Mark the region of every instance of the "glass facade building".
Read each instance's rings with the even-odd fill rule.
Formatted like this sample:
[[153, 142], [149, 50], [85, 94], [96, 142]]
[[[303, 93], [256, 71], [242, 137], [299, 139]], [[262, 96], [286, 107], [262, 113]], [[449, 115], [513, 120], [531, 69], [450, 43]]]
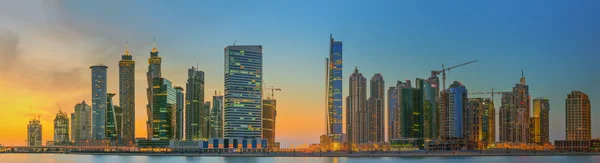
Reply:
[[184, 116], [183, 118], [184, 112], [184, 97], [183, 88], [181, 87], [175, 87], [176, 93], [176, 100], [175, 119], [175, 124], [174, 129], [175, 127], [175, 139], [178, 140], [182, 140], [183, 138], [184, 130]]
[[96, 140], [101, 140], [105, 139], [106, 112], [107, 106], [106, 107], [107, 95], [107, 66], [101, 65], [90, 66], [91, 71], [92, 71], [91, 75], [92, 83], [92, 91], [91, 89], [92, 95], [92, 138]]
[[152, 123], [153, 129], [153, 135], [152, 140], [170, 140], [174, 138], [174, 127], [175, 125], [173, 117], [174, 117], [176, 104], [176, 91], [171, 82], [164, 78], [154, 78], [153, 85], [153, 98], [152, 104], [153, 108], [152, 111], [153, 119]]
[[423, 105], [423, 124], [424, 138], [430, 140], [434, 140], [439, 139], [439, 124], [438, 120], [439, 108], [438, 104], [439, 98], [439, 91], [438, 84], [439, 86], [439, 81], [437, 77], [432, 77], [423, 81], [422, 90], [421, 88], [422, 93]]
[[397, 91], [396, 87], [389, 87], [388, 92], [388, 99], [387, 103], [388, 113], [388, 125], [387, 127], [388, 137], [387, 141], [391, 143], [391, 139], [395, 137], [393, 135], [394, 125], [395, 127], [394, 121], [396, 114], [397, 100]]
[[74, 109], [74, 113], [71, 113], [71, 140], [75, 142], [79, 140], [90, 140], [92, 139], [91, 130], [91, 107], [84, 102], [86, 101], [82, 101], [82, 102], [75, 105]]
[[155, 124], [153, 122], [153, 101], [153, 88], [154, 84], [153, 81], [155, 81], [154, 78], [161, 78], [161, 64], [162, 60], [160, 56], [158, 56], [159, 53], [156, 48], [156, 43], [154, 43], [154, 47], [150, 53], [151, 56], [148, 60], [149, 65], [148, 66], [148, 72], [146, 73], [148, 85], [148, 88], [146, 89], [148, 101], [148, 104], [146, 105], [148, 121], [146, 123], [148, 137], [147, 135], [147, 138], [152, 140], [154, 131], [153, 132], [154, 127], [151, 125]]
[[117, 106], [115, 106], [112, 99], [116, 94], [112, 93], [108, 93], [107, 96], [107, 107], [108, 107], [106, 115], [106, 136], [108, 140], [110, 140], [111, 143], [120, 141], [121, 122], [120, 122], [121, 108]]
[[341, 41], [335, 41], [331, 34], [330, 37], [330, 49], [329, 58], [326, 59], [326, 71], [327, 79], [326, 83], [327, 111], [327, 133], [331, 138], [335, 142], [342, 142], [342, 138], [343, 134], [342, 129], [342, 95], [343, 90], [342, 71], [343, 66], [342, 57], [343, 55], [342, 50], [342, 45], [343, 45]]
[[210, 119], [211, 123], [211, 130], [210, 134], [211, 134], [210, 138], [223, 138], [223, 108], [224, 110], [223, 101], [223, 96], [221, 95], [214, 95], [213, 98], [212, 102], [213, 106], [212, 107]]
[[250, 138], [248, 139], [262, 138], [262, 98], [263, 60], [262, 45], [251, 45], [239, 46], [235, 45], [224, 48], [224, 66], [225, 64], [224, 85], [225, 90], [224, 99], [224, 138]]
[[530, 120], [531, 125], [530, 128], [531, 132], [530, 141], [532, 143], [542, 144], [546, 144], [550, 143], [549, 138], [549, 100], [545, 98], [537, 98], [533, 100], [533, 115]]
[[188, 77], [186, 85], [185, 102], [185, 136], [186, 140], [199, 140], [203, 138], [203, 130], [200, 129], [204, 124], [201, 119], [203, 116], [202, 108], [204, 107], [204, 84], [205, 79], [204, 72], [197, 69], [198, 68], [193, 67], [190, 69], [188, 69]]
[[[263, 102], [263, 138], [268, 140], [268, 144], [271, 145], [275, 144], [275, 128], [277, 112], [276, 107], [276, 100], [274, 99], [264, 99]], [[269, 149], [273, 149], [270, 145]]]
[[368, 128], [369, 142], [383, 142], [385, 137], [385, 118], [384, 114], [385, 88], [385, 83], [383, 77], [379, 72], [371, 78], [370, 83], [370, 96], [368, 101], [367, 118]]
[[442, 108], [440, 111], [440, 135], [442, 140], [462, 139], [464, 136], [464, 129], [463, 125], [464, 121], [463, 112], [467, 106], [467, 91], [466, 87], [459, 82], [455, 81], [450, 87], [443, 92], [442, 99]]

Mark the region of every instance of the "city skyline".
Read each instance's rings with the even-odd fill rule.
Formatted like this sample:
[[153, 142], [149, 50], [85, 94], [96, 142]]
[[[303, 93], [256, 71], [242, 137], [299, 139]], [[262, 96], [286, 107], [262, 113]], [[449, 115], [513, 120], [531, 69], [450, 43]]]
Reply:
[[[18, 60], [8, 60], [8, 67], [0, 80], [0, 88], [16, 94], [1, 94], [0, 107], [18, 109], [15, 113], [0, 116], [2, 123], [16, 125], [2, 127], [15, 132], [15, 136], [0, 134], [0, 144], [21, 144], [25, 135], [25, 126], [33, 113], [42, 115], [42, 124], [49, 126], [56, 112], [56, 100], [67, 107], [67, 114], [72, 112], [72, 106], [81, 101], [91, 101], [89, 89], [89, 65], [104, 64], [108, 66], [108, 92], [118, 92], [118, 61], [122, 52], [124, 40], [129, 40], [132, 55], [135, 61], [142, 64], [136, 64], [136, 137], [144, 137], [146, 132], [145, 90], [148, 86], [145, 81], [148, 52], [152, 47], [152, 37], [157, 36], [157, 46], [161, 48], [165, 78], [172, 79], [175, 86], [185, 84], [185, 70], [199, 61], [201, 70], [207, 72], [205, 97], [210, 97], [214, 90], [222, 90], [222, 47], [232, 44], [236, 40], [240, 43], [261, 44], [265, 46], [265, 86], [275, 85], [285, 90], [277, 95], [278, 105], [277, 137], [284, 147], [318, 142], [318, 136], [324, 132], [323, 103], [323, 83], [322, 58], [327, 55], [327, 35], [331, 33], [344, 42], [344, 61], [346, 66], [342, 78], [345, 82], [354, 66], [358, 66], [367, 78], [378, 72], [387, 78], [386, 89], [400, 80], [428, 77], [431, 70], [439, 70], [441, 64], [452, 65], [477, 58], [481, 62], [449, 72], [447, 83], [456, 80], [463, 82], [470, 92], [488, 91], [492, 88], [508, 92], [520, 75], [520, 70], [524, 68], [532, 98], [547, 96], [550, 100], [550, 140], [564, 139], [564, 99], [571, 90], [581, 91], [589, 95], [592, 105], [596, 106], [599, 88], [592, 84], [600, 81], [594, 75], [600, 68], [592, 62], [598, 59], [597, 48], [588, 43], [597, 41], [598, 32], [581, 33], [564, 30], [564, 26], [533, 32], [536, 28], [558, 25], [549, 20], [539, 20], [538, 24], [529, 24], [521, 21], [536, 17], [549, 18], [538, 15], [530, 15], [517, 19], [515, 25], [533, 25], [527, 31], [503, 27], [497, 33], [508, 32], [507, 36], [495, 38], [498, 34], [475, 35], [496, 30], [485, 21], [469, 35], [470, 39], [451, 42], [451, 38], [458, 38], [462, 24], [452, 25], [445, 31], [413, 28], [427, 26], [428, 21], [442, 19], [439, 12], [435, 18], [424, 17], [424, 22], [406, 20], [408, 27], [386, 35], [376, 32], [361, 32], [360, 28], [374, 28], [375, 26], [360, 26], [343, 30], [341, 26], [316, 26], [307, 25], [303, 27], [324, 27], [315, 31], [302, 31], [306, 36], [297, 37], [293, 40], [284, 39], [281, 44], [276, 37], [261, 38], [256, 35], [239, 35], [242, 31], [219, 38], [209, 33], [214, 32], [218, 35], [231, 29], [226, 28], [215, 32], [213, 28], [204, 28], [208, 33], [192, 32], [191, 36], [158, 26], [128, 35], [122, 33], [133, 30], [125, 27], [111, 31], [99, 30], [90, 33], [107, 32], [105, 37], [94, 35], [89, 38], [67, 34], [71, 40], [62, 40], [53, 34], [37, 36], [44, 39], [33, 41], [28, 36], [36, 33], [28, 33], [27, 29], [18, 30], [11, 26], [24, 23], [8, 18], [9, 23], [1, 29], [7, 28], [9, 32], [1, 31], [1, 36], [13, 36], [21, 41], [15, 45], [15, 52], [21, 52]], [[21, 67], [12, 63], [29, 63], [38, 59], [29, 60], [35, 52], [46, 55], [39, 57], [45, 59], [51, 57], [49, 64], [64, 63], [67, 56], [78, 62], [71, 65], [58, 65], [59, 70], [53, 68], [35, 73], [43, 77], [21, 79], [13, 72], [21, 72]], [[65, 8], [67, 14], [86, 13], [79, 16], [70, 15], [76, 20], [88, 17], [100, 17], [103, 22], [125, 21], [114, 17], [103, 17], [75, 9], [78, 4], [69, 4]], [[55, 79], [45, 74], [67, 74], [68, 79], [48, 80], [60, 84], [55, 88], [37, 89], [53, 85], [34, 86], [34, 80]], [[584, 31], [599, 27], [599, 23], [591, 22], [589, 27], [576, 26], [583, 20], [572, 19], [573, 26]], [[283, 33], [282, 37], [295, 37], [291, 34], [296, 28], [270, 32], [274, 35]], [[51, 140], [51, 127], [44, 127], [44, 140]], [[83, 48], [72, 48], [73, 40], [83, 40]], [[499, 22], [510, 22], [511, 15], [495, 15], [500, 18]], [[43, 63], [35, 65], [33, 70], [42, 70], [52, 66]], [[554, 37], [540, 37], [548, 33], [558, 33], [557, 38], [567, 38], [562, 42]], [[295, 125], [302, 117], [311, 119], [304, 125]], [[347, 15], [337, 23], [349, 25]], [[499, 111], [500, 99], [498, 95], [495, 99], [496, 111]], [[59, 50], [48, 47], [55, 45], [62, 47], [72, 47]], [[141, 27], [142, 21], [132, 21], [132, 25]], [[578, 17], [577, 13], [561, 15], [568, 17]], [[294, 76], [283, 70], [297, 70]], [[599, 131], [593, 130], [592, 137], [600, 136]], [[419, 34], [430, 36], [425, 39], [416, 38]], [[60, 40], [55, 43], [42, 45], [53, 39]], [[177, 21], [173, 24], [182, 27], [188, 26]], [[535, 13], [546, 12], [550, 9], [538, 9]], [[274, 27], [290, 28], [285, 23]], [[428, 33], [442, 35], [433, 39]], [[273, 22], [277, 18], [267, 17], [266, 21]], [[516, 11], [522, 13], [525, 8], [517, 7]], [[157, 22], [168, 22], [168, 20], [157, 18]], [[81, 53], [76, 55], [57, 55], [62, 52], [66, 54]], [[376, 25], [382, 25], [380, 20], [373, 20]], [[61, 95], [72, 94], [67, 96], [49, 95], [57, 92]], [[3, 100], [14, 95], [16, 100]], [[100, 47], [102, 51], [86, 51]], [[592, 116], [600, 114], [592, 108]], [[592, 121], [592, 126], [598, 126], [600, 122]], [[540, 58], [546, 59], [544, 63], [536, 62]], [[17, 77], [16, 81], [6, 80], [10, 77]], [[457, 14], [449, 17], [461, 20]], [[487, 16], [493, 16], [495, 12], [489, 11]], [[61, 15], [51, 13], [50, 17], [57, 17]], [[343, 91], [343, 97], [348, 96], [348, 91]], [[389, 42], [372, 41], [378, 38], [382, 41], [395, 41]], [[480, 39], [496, 40], [475, 42]], [[307, 105], [300, 100], [312, 101]], [[491, 47], [496, 47], [494, 51], [487, 51]], [[42, 98], [34, 102], [32, 97]], [[349, 88], [344, 81], [343, 89]], [[476, 16], [464, 19], [483, 18]], [[394, 27], [402, 27], [398, 24], [390, 25]], [[98, 37], [100, 41], [89, 41]], [[7, 44], [3, 39], [2, 48]], [[264, 26], [254, 26], [251, 30]], [[515, 40], [515, 44], [505, 42]], [[37, 48], [48, 50], [39, 52]], [[416, 11], [403, 11], [408, 14]], [[373, 12], [374, 16], [383, 13]], [[23, 19], [32, 20], [35, 16]], [[300, 15], [300, 19], [308, 17]], [[255, 17], [262, 15], [250, 14]], [[189, 26], [199, 26], [193, 23]]]

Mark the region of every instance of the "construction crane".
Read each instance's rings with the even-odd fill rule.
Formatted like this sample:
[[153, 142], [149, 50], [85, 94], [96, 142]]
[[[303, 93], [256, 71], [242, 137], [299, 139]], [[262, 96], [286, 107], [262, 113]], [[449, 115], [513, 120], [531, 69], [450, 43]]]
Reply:
[[446, 81], [446, 71], [450, 71], [448, 70], [463, 66], [469, 64], [474, 63], [479, 61], [477, 60], [473, 60], [475, 61], [472, 61], [464, 63], [447, 68], [446, 69], [442, 63], [441, 67], [442, 65], [442, 70], [436, 71], [435, 70], [431, 72], [432, 76], [436, 76], [440, 74], [442, 74], [443, 86], [443, 90], [447, 89], [446, 88], [445, 79]]
[[266, 98], [269, 99], [274, 98], [274, 92], [277, 91], [281, 91], [281, 89], [279, 88], [275, 88], [272, 86], [271, 86], [266, 89], [272, 91], [270, 92], [271, 94]]
[[492, 87], [492, 91], [490, 92], [477, 92], [467, 93], [470, 95], [478, 95], [491, 94], [492, 100], [493, 102], [494, 98], [494, 94], [500, 94], [509, 93], [513, 93], [511, 92], [495, 92], [493, 88]]

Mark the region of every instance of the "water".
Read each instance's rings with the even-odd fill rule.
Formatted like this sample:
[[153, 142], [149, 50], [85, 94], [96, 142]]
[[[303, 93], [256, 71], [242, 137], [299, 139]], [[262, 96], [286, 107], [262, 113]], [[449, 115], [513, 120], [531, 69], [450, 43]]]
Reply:
[[498, 162], [503, 163], [561, 163], [567, 162], [586, 163], [600, 163], [600, 156], [516, 156], [462, 157], [384, 157], [380, 158], [360, 157], [354, 157], [350, 158], [346, 157], [335, 158], [329, 157], [197, 157], [175, 156], [127, 156], [105, 155], [86, 155], [52, 154], [0, 154], [0, 163], [15, 163], [26, 162], [39, 163], [102, 163], [106, 162], [111, 163], [122, 163], [145, 162], [156, 163], [160, 162], [177, 163], [181, 162], [226, 163], [318, 163], [396, 163], [400, 162], [421, 163], [443, 162], [448, 163], [494, 163]]

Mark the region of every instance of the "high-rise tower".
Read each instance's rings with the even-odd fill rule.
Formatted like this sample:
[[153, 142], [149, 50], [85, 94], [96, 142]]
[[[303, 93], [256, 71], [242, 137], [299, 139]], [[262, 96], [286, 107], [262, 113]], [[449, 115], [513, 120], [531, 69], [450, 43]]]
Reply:
[[71, 113], [71, 140], [75, 142], [79, 141], [80, 140], [90, 140], [92, 139], [91, 122], [90, 123], [91, 117], [91, 107], [84, 102], [86, 101], [82, 101], [82, 102], [75, 105], [74, 109], [74, 113]]
[[185, 136], [186, 140], [197, 140], [202, 139], [203, 132], [201, 130], [204, 123], [202, 123], [203, 112], [202, 112], [204, 104], [204, 72], [197, 69], [198, 68], [193, 67], [190, 69], [188, 69], [188, 77], [186, 85], [185, 104]]
[[119, 104], [122, 111], [122, 122], [126, 125], [122, 125], [120, 139], [121, 144], [128, 146], [132, 146], [134, 144], [135, 134], [135, 61], [133, 61], [132, 56], [128, 51], [128, 47], [126, 44], [126, 49], [119, 63]]
[[175, 127], [174, 125], [175, 131], [175, 139], [178, 140], [183, 140], [184, 130], [184, 103], [184, 97], [183, 88], [178, 86], [175, 87], [176, 93], [176, 101], [175, 120]]
[[164, 78], [154, 78], [153, 85], [153, 91], [152, 111], [153, 119], [152, 123], [153, 129], [152, 128], [153, 133], [152, 140], [170, 140], [175, 138], [174, 133], [175, 123], [174, 119], [176, 103], [176, 91], [173, 87], [171, 81]]
[[276, 100], [274, 99], [263, 99], [263, 139], [267, 139], [269, 147], [267, 148], [271, 149], [275, 143], [275, 134], [276, 128], [275, 128], [277, 112], [276, 105]]
[[69, 137], [69, 119], [66, 113], [61, 110], [59, 110], [54, 120], [54, 141], [55, 145], [69, 145], [70, 142]]
[[107, 106], [106, 107], [107, 95], [107, 66], [101, 65], [90, 66], [91, 71], [92, 71], [91, 75], [92, 81], [92, 91], [91, 89], [92, 95], [92, 138], [96, 140], [101, 140], [105, 139], [106, 112]]
[[567, 95], [566, 101], [565, 116], [566, 140], [590, 140], [592, 131], [591, 124], [591, 104], [588, 95], [582, 92], [578, 91], [573, 91]]
[[326, 58], [326, 102], [327, 100], [326, 107], [326, 123], [327, 134], [332, 141], [334, 146], [339, 146], [343, 140], [342, 123], [342, 96], [343, 90], [342, 85], [342, 70], [343, 66], [342, 57], [343, 56], [342, 49], [342, 45], [343, 45], [341, 41], [336, 41], [330, 34], [330, 45], [329, 58]]
[[532, 143], [543, 144], [548, 144], [550, 143], [549, 138], [549, 111], [550, 109], [549, 100], [545, 98], [537, 98], [533, 100], [533, 114], [531, 118], [530, 119], [530, 131], [531, 129], [530, 136], [530, 142]]
[[465, 133], [463, 124], [464, 122], [464, 111], [467, 107], [467, 91], [466, 87], [459, 82], [455, 81], [452, 85], [442, 93], [442, 100], [440, 114], [440, 136], [442, 140], [451, 140], [460, 139], [464, 138]]
[[523, 75], [519, 84], [516, 84], [511, 93], [504, 93], [502, 99], [502, 104], [500, 110], [500, 117], [499, 121], [500, 129], [500, 142], [505, 143], [528, 143], [529, 141], [530, 131], [529, 127], [530, 127], [530, 97], [528, 90], [528, 85], [526, 85], [526, 81]]
[[215, 90], [215, 94], [213, 97], [212, 104], [213, 104], [210, 117], [211, 125], [211, 130], [210, 134], [211, 134], [210, 138], [223, 138], [223, 108], [224, 110], [223, 96], [219, 94], [220, 95], [217, 95]]
[[40, 121], [40, 117], [35, 118], [34, 116], [34, 118], [30, 120], [27, 126], [28, 130], [27, 137], [27, 146], [42, 146], [42, 125]]
[[385, 91], [385, 83], [383, 78], [381, 74], [377, 73], [371, 78], [370, 83], [370, 96], [368, 102], [367, 116], [368, 130], [368, 137], [369, 142], [381, 142], [385, 141], [384, 139], [385, 135], [384, 131], [385, 131], [384, 109]]
[[368, 136], [367, 100], [366, 89], [367, 87], [366, 80], [356, 67], [349, 79], [349, 95], [346, 99], [347, 106], [346, 113], [346, 131], [348, 142], [352, 145], [356, 145], [368, 142]]
[[151, 52], [150, 51], [151, 56], [148, 60], [149, 66], [148, 65], [147, 80], [148, 84], [147, 93], [148, 103], [146, 107], [148, 120], [146, 123], [148, 137], [147, 138], [152, 140], [154, 131], [153, 130], [153, 111], [152, 113], [153, 105], [153, 87], [152, 89], [154, 78], [161, 78], [161, 65], [162, 59], [158, 55], [159, 53], [156, 48], [156, 42], [154, 39], [154, 46]]
[[224, 116], [224, 138], [248, 138], [250, 139], [262, 138], [262, 111], [263, 65], [263, 47], [260, 45], [247, 45], [241, 46], [237, 45], [229, 46], [224, 49], [224, 63], [225, 67], [224, 82], [225, 93], [224, 98], [225, 107]]

